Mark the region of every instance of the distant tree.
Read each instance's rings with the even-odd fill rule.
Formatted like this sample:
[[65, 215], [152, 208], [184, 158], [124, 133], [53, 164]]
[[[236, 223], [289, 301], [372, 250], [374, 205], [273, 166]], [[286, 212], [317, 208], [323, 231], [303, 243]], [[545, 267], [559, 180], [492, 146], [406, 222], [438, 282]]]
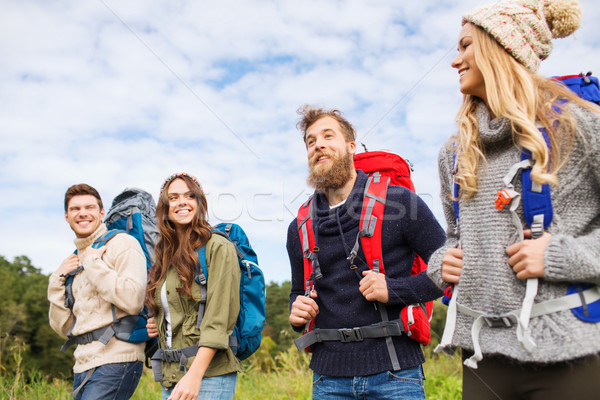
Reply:
[[274, 351], [278, 352], [287, 350], [292, 343], [293, 339], [300, 335], [293, 331], [289, 322], [289, 296], [291, 288], [291, 281], [285, 281], [282, 283], [270, 282], [267, 286], [266, 306], [267, 324], [265, 328], [264, 335], [270, 337], [277, 345]]
[[0, 256], [0, 324], [0, 369], [8, 373], [12, 373], [16, 363], [12, 349], [18, 338], [24, 345], [22, 367], [29, 371], [38, 370], [48, 377], [62, 377], [69, 376], [72, 365], [72, 351], [68, 354], [62, 354], [59, 349], [63, 341], [49, 326], [48, 315], [49, 303], [47, 299], [47, 289], [49, 276], [41, 273], [40, 269], [34, 267], [26, 256], [15, 257], [12, 263]]

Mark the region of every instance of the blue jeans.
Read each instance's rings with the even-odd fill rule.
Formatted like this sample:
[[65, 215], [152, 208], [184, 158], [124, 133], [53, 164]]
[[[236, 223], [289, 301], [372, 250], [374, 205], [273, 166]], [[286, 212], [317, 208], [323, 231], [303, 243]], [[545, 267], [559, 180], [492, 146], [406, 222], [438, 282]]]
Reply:
[[386, 400], [392, 399], [413, 400], [425, 400], [424, 385], [424, 376], [421, 366], [412, 368], [396, 371], [389, 371], [369, 376], [339, 377], [321, 375], [317, 373], [313, 373], [313, 399], [324, 400], [339, 400], [343, 399], [360, 400], [373, 400], [377, 399]]
[[[96, 368], [86, 383], [80, 390], [75, 400], [125, 400], [130, 398], [133, 394], [139, 382], [143, 369], [143, 363], [139, 361], [133, 362], [112, 363], [103, 365]], [[85, 379], [87, 371], [74, 374], [73, 389], [76, 389]]]
[[[237, 372], [219, 376], [203, 378], [202, 380], [201, 387], [197, 400], [232, 400], [234, 397], [237, 380]], [[163, 400], [167, 400], [171, 393], [174, 387], [168, 388], [163, 388], [161, 398]]]

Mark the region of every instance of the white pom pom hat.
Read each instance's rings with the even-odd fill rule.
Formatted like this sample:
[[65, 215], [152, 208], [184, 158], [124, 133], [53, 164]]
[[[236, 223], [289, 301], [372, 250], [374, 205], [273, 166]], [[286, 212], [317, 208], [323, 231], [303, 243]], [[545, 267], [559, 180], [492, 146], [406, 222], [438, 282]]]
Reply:
[[531, 71], [537, 72], [540, 62], [548, 57], [552, 50], [551, 38], [562, 38], [570, 35], [580, 27], [582, 11], [581, 7], [577, 0], [507, 0], [475, 8], [463, 16], [463, 24], [469, 22], [482, 28], [493, 37], [518, 61]]

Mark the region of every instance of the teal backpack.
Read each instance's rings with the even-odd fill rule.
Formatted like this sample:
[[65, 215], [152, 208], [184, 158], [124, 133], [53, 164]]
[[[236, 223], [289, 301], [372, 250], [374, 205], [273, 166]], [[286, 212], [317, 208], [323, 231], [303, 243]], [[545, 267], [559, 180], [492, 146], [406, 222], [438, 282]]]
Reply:
[[[233, 334], [230, 338], [230, 345], [239, 360], [245, 360], [259, 348], [261, 343], [261, 335], [265, 322], [266, 315], [265, 306], [265, 283], [263, 274], [258, 265], [257, 255], [252, 248], [244, 231], [239, 225], [228, 223], [221, 223], [214, 227], [213, 234], [218, 234], [228, 239], [235, 246], [241, 271], [240, 282], [240, 310]], [[196, 275], [196, 281], [201, 287], [202, 298], [197, 323], [199, 328], [203, 315], [203, 306], [206, 301], [206, 287], [208, 276], [205, 251], [204, 246], [197, 251], [201, 268]]]

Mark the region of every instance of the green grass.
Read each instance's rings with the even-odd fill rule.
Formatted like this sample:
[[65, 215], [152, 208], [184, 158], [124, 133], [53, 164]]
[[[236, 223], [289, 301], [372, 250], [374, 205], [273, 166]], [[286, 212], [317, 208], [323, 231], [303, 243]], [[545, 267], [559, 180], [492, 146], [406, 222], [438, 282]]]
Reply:
[[425, 391], [427, 400], [460, 400], [462, 397], [462, 363], [460, 354], [458, 352], [452, 356], [433, 353], [434, 346], [430, 345], [424, 349], [426, 360], [424, 365], [425, 383]]
[[[283, 400], [307, 400], [311, 398], [312, 384], [312, 373], [308, 367], [310, 357], [306, 352], [299, 353], [294, 346], [279, 354], [272, 354], [275, 344], [267, 337], [258, 352], [244, 363], [245, 371], [239, 374], [235, 400], [262, 400], [266, 399]], [[26, 400], [70, 399], [71, 381], [56, 379], [48, 379], [35, 372], [25, 373], [18, 368], [16, 375], [10, 376], [0, 370], [0, 399], [15, 400], [28, 399]], [[459, 355], [450, 356], [433, 354], [433, 346], [427, 346], [425, 352], [427, 361], [424, 365], [426, 379], [424, 388], [428, 400], [457, 400], [461, 398], [461, 361]], [[137, 389], [132, 399], [137, 400], [160, 399], [161, 386], [154, 381], [151, 370], [145, 370]]]

